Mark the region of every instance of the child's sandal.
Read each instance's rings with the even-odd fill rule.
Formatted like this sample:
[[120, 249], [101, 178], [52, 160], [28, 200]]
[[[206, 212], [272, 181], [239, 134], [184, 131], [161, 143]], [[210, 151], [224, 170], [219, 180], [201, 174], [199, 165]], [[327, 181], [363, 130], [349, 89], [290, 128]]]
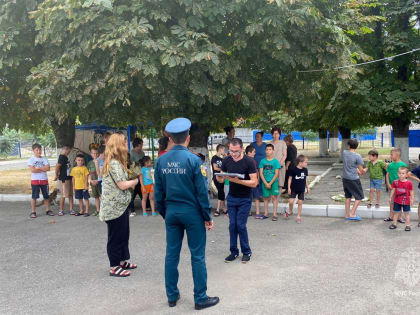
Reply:
[[405, 229], [405, 231], [411, 231], [411, 227], [410, 226], [406, 226]]
[[[30, 216], [30, 218], [37, 218], [37, 216], [36, 212], [32, 212]], [[420, 224], [419, 225], [420, 227]]]
[[367, 203], [367, 207], [369, 210], [372, 206], [372, 204], [370, 202], [368, 205]]
[[389, 229], [393, 229], [392, 230], [397, 228], [397, 226], [393, 224], [392, 223], [389, 227]]
[[220, 213], [217, 209], [214, 213], [215, 218], [216, 217], [220, 216]]
[[394, 221], [389, 217], [383, 220], [386, 222], [389, 222]]
[[115, 277], [126, 277], [130, 276], [130, 272], [126, 270], [119, 266], [113, 269], [111, 269], [110, 273], [109, 271], [109, 275]]
[[376, 204], [375, 207], [376, 208], [380, 208], [380, 204]]
[[50, 210], [46, 212], [46, 215], [50, 216], [54, 216], [54, 213]]
[[296, 220], [299, 225], [301, 223], [301, 219], [299, 216]]
[[278, 217], [277, 216], [273, 216], [272, 219], [272, 221], [277, 221], [278, 219]]

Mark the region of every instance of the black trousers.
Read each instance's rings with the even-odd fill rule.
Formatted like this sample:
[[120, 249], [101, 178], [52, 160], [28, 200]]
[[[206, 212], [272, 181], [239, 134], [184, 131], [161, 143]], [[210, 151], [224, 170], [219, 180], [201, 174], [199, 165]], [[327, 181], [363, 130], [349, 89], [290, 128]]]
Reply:
[[128, 207], [125, 212], [121, 216], [117, 218], [112, 220], [106, 221], [108, 229], [108, 233], [107, 252], [109, 259], [111, 267], [118, 266], [121, 261], [125, 261], [130, 259], [129, 246], [129, 236], [130, 232], [129, 225], [129, 212]]
[[218, 193], [218, 200], [224, 201], [225, 199], [224, 187], [224, 183], [219, 183], [214, 176], [213, 181], [214, 183]]

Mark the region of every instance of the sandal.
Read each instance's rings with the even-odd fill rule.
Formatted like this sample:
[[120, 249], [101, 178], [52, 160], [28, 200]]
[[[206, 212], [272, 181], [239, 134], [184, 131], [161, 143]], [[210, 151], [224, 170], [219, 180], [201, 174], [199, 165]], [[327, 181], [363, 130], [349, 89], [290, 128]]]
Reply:
[[411, 226], [406, 226], [405, 229], [405, 231], [411, 231]]
[[367, 207], [369, 210], [372, 206], [372, 204], [370, 202], [368, 205], [367, 203]]
[[114, 268], [109, 272], [110, 277], [111, 276], [118, 277], [126, 277], [130, 276], [130, 272], [126, 270], [119, 266]]
[[136, 264], [128, 263], [126, 260], [124, 263], [120, 265], [120, 267], [126, 270], [130, 270], [138, 268], [137, 267], [137, 265]]
[[380, 208], [380, 204], [375, 204], [375, 208]]
[[[33, 212], [30, 214], [30, 218], [37, 218], [37, 216], [36, 212]], [[420, 227], [420, 222], [419, 225]]]
[[220, 216], [220, 211], [216, 210], [214, 213], [215, 218], [216, 217]]
[[397, 228], [397, 226], [393, 224], [392, 223], [389, 227], [389, 229], [393, 229], [392, 230]]
[[78, 216], [82, 216], [83, 214], [84, 213], [77, 212], [73, 215]]
[[418, 224], [418, 227], [420, 227], [420, 221]]
[[63, 216], [64, 214], [64, 213], [61, 209], [58, 213], [58, 216]]
[[98, 216], [99, 215], [99, 211], [95, 211], [93, 214], [93, 216]]
[[49, 209], [46, 213], [46, 215], [50, 216], [54, 216], [54, 213], [50, 210]]
[[284, 215], [285, 218], [289, 218], [288, 217], [293, 215], [293, 213], [291, 213], [285, 212]]
[[263, 220], [265, 219], [269, 219], [267, 218], [269, 217], [264, 215], [259, 218]]
[[85, 212], [84, 217], [89, 217], [91, 215], [88, 213], [86, 213]]
[[76, 215], [76, 214], [74, 210], [70, 210], [70, 215], [74, 215], [72, 216]]
[[278, 217], [277, 216], [273, 216], [272, 219], [272, 221], [277, 221], [278, 219]]
[[398, 219], [398, 223], [404, 224], [406, 222], [402, 219]]
[[394, 221], [389, 217], [383, 220], [386, 222], [389, 222]]
[[301, 219], [299, 216], [296, 220], [299, 225], [301, 223]]

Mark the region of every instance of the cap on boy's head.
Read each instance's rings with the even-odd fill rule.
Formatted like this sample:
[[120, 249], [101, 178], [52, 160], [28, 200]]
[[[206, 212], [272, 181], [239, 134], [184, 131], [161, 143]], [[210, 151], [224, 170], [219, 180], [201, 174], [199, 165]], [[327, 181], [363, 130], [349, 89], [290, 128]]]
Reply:
[[191, 122], [189, 119], [185, 118], [176, 118], [167, 123], [167, 124], [164, 130], [170, 134], [175, 134], [182, 133], [188, 131], [191, 127]]
[[347, 143], [350, 149], [357, 149], [358, 145], [358, 143], [357, 139], [349, 139]]

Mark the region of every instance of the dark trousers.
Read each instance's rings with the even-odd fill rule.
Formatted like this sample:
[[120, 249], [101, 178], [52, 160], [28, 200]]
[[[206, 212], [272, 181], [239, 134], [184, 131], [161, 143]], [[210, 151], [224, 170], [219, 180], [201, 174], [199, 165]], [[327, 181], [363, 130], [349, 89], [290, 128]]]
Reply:
[[142, 199], [142, 197], [141, 186], [139, 182], [135, 187], [133, 191], [133, 192], [132, 196], [131, 201], [128, 208], [129, 208], [131, 212], [133, 212], [135, 211], [134, 206], [134, 201], [137, 195]]
[[219, 183], [214, 176], [213, 181], [218, 193], [218, 200], [224, 201], [225, 199], [224, 187], [224, 183]]
[[129, 236], [130, 232], [129, 225], [129, 210], [127, 209], [121, 216], [117, 218], [112, 220], [106, 221], [108, 229], [108, 233], [107, 252], [109, 259], [111, 267], [118, 266], [121, 261], [125, 261], [130, 259], [129, 246]]
[[207, 290], [207, 272], [205, 260], [206, 236], [206, 232], [203, 218], [197, 209], [167, 209], [165, 220], [166, 230], [166, 242], [167, 240], [165, 263], [165, 282], [168, 301], [176, 301], [179, 294], [179, 290], [177, 286], [179, 276], [178, 267], [181, 249], [185, 230], [187, 235], [189, 250], [190, 248], [192, 270], [194, 285], [194, 299], [195, 303], [201, 302], [207, 298], [206, 292]]
[[243, 254], [250, 255], [251, 251], [248, 238], [247, 228], [246, 226], [250, 211], [252, 203], [251, 197], [247, 198], [238, 198], [228, 195], [227, 200], [227, 206], [229, 218], [230, 249], [231, 253], [235, 255], [239, 255], [237, 243], [238, 235], [240, 242], [241, 250]]

